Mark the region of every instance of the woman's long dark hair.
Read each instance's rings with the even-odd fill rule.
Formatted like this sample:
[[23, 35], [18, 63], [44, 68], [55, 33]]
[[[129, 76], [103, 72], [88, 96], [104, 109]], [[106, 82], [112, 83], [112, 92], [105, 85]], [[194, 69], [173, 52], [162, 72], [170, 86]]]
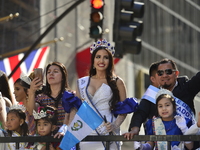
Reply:
[[[68, 76], [66, 68], [67, 67], [63, 66], [65, 65], [59, 62], [51, 62], [53, 63], [49, 63], [46, 68], [46, 77], [47, 75], [47, 73], [50, 66], [54, 65], [59, 67], [62, 73], [62, 80], [61, 89], [60, 93], [64, 92], [66, 89], [69, 89], [68, 80]], [[51, 91], [50, 86], [47, 80], [47, 77], [46, 79], [46, 86], [44, 92], [44, 94], [51, 95]]]
[[3, 74], [0, 78], [0, 91], [2, 94], [2, 96], [7, 97], [11, 102], [12, 103], [11, 89], [10, 88], [7, 75], [4, 73]]
[[91, 77], [95, 75], [96, 75], [96, 70], [97, 69], [93, 68], [94, 63], [94, 59], [96, 55], [96, 54], [98, 51], [103, 49], [107, 51], [108, 52], [109, 60], [109, 64], [106, 70], [106, 78], [107, 82], [111, 89], [113, 93], [113, 95], [110, 101], [109, 102], [110, 108], [111, 110], [115, 110], [115, 107], [116, 103], [120, 101], [119, 91], [117, 85], [116, 86], [117, 78], [114, 74], [114, 66], [113, 57], [109, 50], [105, 47], [101, 46], [99, 47], [93, 51], [92, 55], [91, 56], [91, 64], [89, 72], [89, 76]]
[[[27, 136], [28, 134], [28, 126], [25, 120], [26, 120], [26, 116], [25, 112], [24, 112], [20, 109], [13, 109], [11, 110], [6, 114], [9, 115], [7, 114], [12, 113], [16, 114], [17, 118], [18, 116], [19, 118], [24, 120], [24, 123], [20, 126], [21, 130], [21, 133], [18, 133], [22, 136]], [[14, 131], [8, 130], [7, 129], [8, 135], [9, 136], [11, 137], [12, 136], [12, 132]]]

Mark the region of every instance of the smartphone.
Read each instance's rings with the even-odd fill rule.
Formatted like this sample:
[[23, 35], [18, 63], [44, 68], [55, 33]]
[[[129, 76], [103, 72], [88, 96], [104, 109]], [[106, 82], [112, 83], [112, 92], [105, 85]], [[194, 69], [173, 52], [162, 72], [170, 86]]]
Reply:
[[34, 78], [38, 77], [39, 78], [42, 80], [43, 80], [43, 69], [41, 68], [35, 68], [34, 71]]

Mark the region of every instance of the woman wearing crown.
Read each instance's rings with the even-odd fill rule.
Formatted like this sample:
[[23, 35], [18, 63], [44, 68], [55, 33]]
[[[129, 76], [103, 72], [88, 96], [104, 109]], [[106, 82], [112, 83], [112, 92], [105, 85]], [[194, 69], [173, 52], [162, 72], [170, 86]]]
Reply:
[[[21, 77], [17, 79], [14, 84], [14, 92], [13, 92], [15, 96], [16, 101], [20, 104], [21, 104], [26, 107], [27, 107], [28, 93], [28, 91], [30, 88], [31, 79], [23, 73], [19, 76]], [[27, 110], [25, 111], [26, 115], [26, 122], [28, 123], [29, 131], [29, 135], [34, 135], [35, 133], [35, 124], [33, 115], [30, 115], [30, 114]]]
[[[89, 76], [78, 79], [78, 88], [76, 93], [79, 98], [83, 101], [87, 101], [88, 103], [97, 113], [100, 116], [105, 120], [105, 124], [99, 127], [90, 134], [92, 135], [106, 135], [111, 134], [120, 135], [120, 126], [126, 117], [127, 113], [132, 113], [137, 106], [137, 102], [132, 98], [127, 98], [125, 85], [122, 79], [114, 74], [114, 65], [113, 60], [114, 48], [105, 40], [101, 40], [103, 41], [98, 41], [91, 46], [91, 66], [89, 72]], [[80, 150], [99, 149], [105, 149], [105, 143], [101, 142], [80, 142]], [[110, 142], [110, 149], [113, 150], [120, 149], [120, 142]], [[130, 106], [129, 109], [124, 109], [124, 106]]]

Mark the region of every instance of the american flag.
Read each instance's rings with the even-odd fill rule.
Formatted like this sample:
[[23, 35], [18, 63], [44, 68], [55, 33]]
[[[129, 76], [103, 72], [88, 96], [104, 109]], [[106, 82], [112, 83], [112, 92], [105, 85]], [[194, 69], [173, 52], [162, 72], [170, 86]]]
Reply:
[[[46, 63], [47, 58], [49, 53], [50, 47], [47, 46], [47, 47], [40, 48], [31, 52], [29, 56], [26, 59], [20, 66], [17, 70], [9, 80], [9, 83], [11, 87], [12, 87], [14, 82], [19, 78], [21, 73], [23, 72], [24, 74], [28, 75], [32, 72], [34, 68], [44, 68]], [[0, 70], [1, 70], [5, 72], [7, 76], [10, 75], [10, 74], [15, 67], [22, 58], [23, 58], [24, 54], [25, 53], [21, 53], [17, 55], [11, 57], [5, 58], [2, 60], [0, 60]], [[11, 89], [11, 90], [12, 91], [14, 89]]]

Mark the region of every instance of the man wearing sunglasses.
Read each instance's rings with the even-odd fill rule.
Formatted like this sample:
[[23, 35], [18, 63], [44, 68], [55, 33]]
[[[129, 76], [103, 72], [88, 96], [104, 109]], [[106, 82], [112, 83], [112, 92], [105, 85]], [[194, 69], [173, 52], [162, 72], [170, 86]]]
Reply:
[[193, 113], [195, 113], [194, 102], [194, 98], [198, 93], [200, 90], [200, 72], [199, 72], [189, 80], [188, 81], [184, 78], [178, 78], [179, 72], [175, 63], [175, 62], [169, 59], [164, 59], [160, 61], [157, 70], [157, 75], [158, 81], [161, 87], [169, 90], [172, 91], [173, 95], [178, 98], [184, 102], [192, 109]]
[[[173, 95], [188, 105], [193, 112], [194, 113], [195, 113], [194, 104], [194, 98], [196, 95], [200, 90], [200, 83], [199, 85], [200, 79], [200, 72], [197, 73], [194, 77], [189, 80], [185, 77], [178, 77], [179, 73], [179, 72], [175, 63], [175, 62], [169, 59], [163, 59], [156, 64], [158, 64], [156, 73], [155, 78], [155, 80], [156, 78], [158, 83], [156, 87], [161, 87], [169, 90], [172, 91]], [[150, 116], [148, 117], [149, 114], [155, 114], [155, 110], [156, 109], [151, 106], [156, 104], [151, 103], [146, 99], [142, 99], [137, 112], [135, 113], [134, 114], [131, 120], [130, 128], [131, 130], [130, 132], [125, 134], [125, 138], [129, 139], [133, 138], [133, 135], [135, 135], [139, 134], [139, 129], [141, 125], [146, 119], [152, 117]]]

